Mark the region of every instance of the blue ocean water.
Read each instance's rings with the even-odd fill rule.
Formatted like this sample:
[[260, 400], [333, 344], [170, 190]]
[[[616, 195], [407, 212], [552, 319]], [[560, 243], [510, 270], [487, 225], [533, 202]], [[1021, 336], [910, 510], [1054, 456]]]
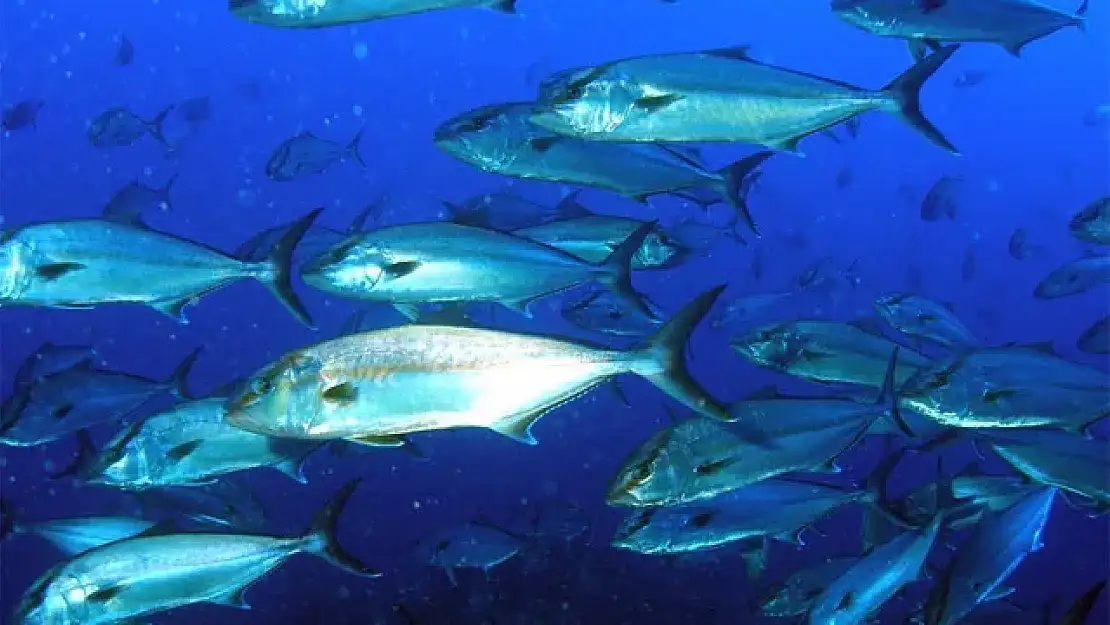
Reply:
[[[430, 135], [442, 120], [487, 103], [531, 99], [539, 79], [560, 69], [641, 54], [748, 45], [761, 60], [873, 88], [885, 84], [911, 62], [902, 42], [868, 36], [835, 18], [824, 3], [799, 0], [769, 2], [612, 0], [608, 2], [520, 0], [518, 16], [465, 8], [311, 32], [271, 29], [239, 21], [219, 2], [4, 2], [0, 10], [0, 65], [4, 105], [35, 97], [45, 102], [34, 128], [7, 132], [0, 144], [0, 208], [6, 229], [34, 221], [96, 216], [117, 188], [133, 180], [157, 187], [175, 175], [171, 210], [149, 215], [150, 226], [230, 252], [254, 234], [323, 206], [322, 223], [341, 230], [369, 201], [385, 197], [383, 222], [442, 218], [442, 203], [510, 187], [533, 200], [553, 203], [569, 188], [549, 183], [512, 181], [480, 172], [437, 151]], [[990, 44], [968, 45], [926, 85], [924, 111], [963, 153], [948, 155], [886, 115], [867, 114], [858, 139], [839, 143], [816, 137], [803, 142], [804, 157], [783, 153], [769, 160], [749, 202], [765, 236], [745, 247], [723, 240], [709, 254], [668, 272], [636, 275], [636, 287], [671, 311], [710, 286], [728, 283], [732, 294], [791, 290], [800, 271], [822, 256], [858, 265], [859, 286], [801, 298], [775, 316], [850, 319], [869, 313], [876, 294], [909, 288], [916, 274], [921, 294], [954, 304], [966, 324], [987, 344], [1051, 341], [1068, 358], [1108, 370], [1106, 358], [1077, 352], [1074, 339], [1110, 305], [1105, 287], [1066, 300], [1034, 300], [1032, 288], [1047, 272], [1082, 251], [1065, 229], [1069, 216], [1110, 189], [1110, 119], [1083, 123], [1093, 110], [1110, 102], [1110, 14], [1095, 2], [1084, 33], [1069, 28], [1028, 46], [1019, 59]], [[243, 476], [267, 508], [267, 531], [296, 535], [341, 483], [360, 475], [365, 482], [342, 521], [341, 538], [350, 550], [385, 573], [379, 580], [359, 580], [309, 557], [296, 558], [251, 587], [249, 612], [202, 604], [155, 616], [154, 623], [406, 623], [402, 603], [418, 623], [738, 624], [751, 622], [757, 587], [746, 580], [740, 554], [727, 548], [692, 557], [658, 558], [613, 550], [607, 543], [621, 514], [604, 505], [604, 488], [627, 454], [668, 421], [662, 394], [638, 378], [623, 383], [631, 408], [600, 390], [545, 417], [534, 430], [541, 444], [532, 448], [480, 429], [422, 434], [423, 460], [394, 449], [309, 460], [306, 487], [268, 470]], [[193, 347], [205, 346], [190, 384], [200, 394], [253, 371], [291, 349], [331, 337], [359, 305], [297, 286], [320, 329], [303, 328], [257, 283], [242, 281], [204, 297], [183, 326], [143, 306], [122, 306], [83, 311], [6, 308], [0, 314], [0, 359], [5, 386], [25, 356], [44, 342], [95, 345], [100, 365], [162, 379]], [[567, 502], [584, 509], [589, 531], [578, 540], [531, 550], [488, 573], [462, 571], [457, 585], [414, 556], [413, 544], [438, 529], [485, 515], [515, 523]], [[1040, 550], [1014, 574], [1014, 603], [1034, 609], [1054, 600], [1062, 606], [1110, 571], [1107, 521], [1060, 504], [1054, 510]], [[43, 475], [67, 463], [75, 446], [67, 439], [47, 446], [3, 450], [2, 494], [30, 518], [119, 511], [122, 497]], [[172, 154], [150, 138], [125, 148], [97, 149], [86, 141], [88, 120], [107, 108], [124, 105], [146, 120], [174, 102], [208, 96], [212, 119], [192, 124], [171, 113], [166, 128]], [[728, 346], [729, 333], [702, 326], [692, 340], [692, 371], [713, 395], [733, 400], [768, 384], [798, 385], [741, 360]], [[351, 161], [288, 183], [267, 180], [265, 162], [277, 144], [303, 130], [344, 144], [362, 128], [364, 168]], [[777, 579], [825, 554], [856, 553], [859, 512], [845, 510], [807, 535], [804, 548], [774, 545], [768, 577]], [[10, 615], [21, 594], [59, 555], [33, 538], [6, 541], [0, 562], [0, 614]], [[602, 191], [585, 190], [580, 200], [595, 212], [671, 221], [698, 209], [664, 197], [644, 206]], [[917, 208], [928, 187], [945, 173], [964, 178], [956, 220], [924, 223]], [[498, 310], [501, 327], [584, 337], [558, 317], [558, 296], [531, 321]], [[874, 440], [842, 460], [851, 477], [865, 476], [883, 451]], [[1007, 254], [1007, 242], [1018, 227], [1027, 229], [1038, 250], [1021, 262]], [[908, 486], [929, 480], [934, 461], [922, 459], [897, 475]], [[750, 147], [714, 145], [704, 151], [707, 161], [724, 165]], [[134, 61], [123, 68], [112, 62], [123, 34], [134, 44]], [[988, 71], [984, 82], [968, 89], [956, 84], [962, 74]], [[970, 280], [960, 276], [970, 246], [978, 269]], [[766, 269], [758, 279], [751, 269], [757, 253]], [[881, 622], [902, 622], [896, 610]], [[850, 169], [850, 185], [836, 183]]]

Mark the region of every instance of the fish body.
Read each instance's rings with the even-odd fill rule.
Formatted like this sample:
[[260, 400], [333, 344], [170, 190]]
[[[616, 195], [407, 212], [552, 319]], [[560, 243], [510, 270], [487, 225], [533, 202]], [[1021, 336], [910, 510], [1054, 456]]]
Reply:
[[1104, 440], [1089, 438], [1058, 432], [1030, 430], [1025, 432], [1019, 431], [1009, 431], [1002, 433], [990, 433], [989, 439], [992, 449], [1018, 472], [1034, 482], [1055, 487], [1091, 500], [1097, 512], [1104, 513], [1110, 510], [1110, 443]]
[[977, 346], [979, 342], [972, 332], [968, 330], [955, 314], [949, 305], [942, 304], [921, 296], [908, 293], [892, 293], [878, 297], [874, 303], [875, 310], [889, 325], [907, 336], [925, 339], [950, 349], [963, 349]]
[[943, 515], [938, 515], [924, 531], [907, 531], [888, 542], [877, 547], [847, 570], [843, 575], [831, 584], [813, 601], [805, 621], [809, 625], [858, 625], [864, 623], [903, 587], [917, 580], [942, 526]]
[[461, 568], [473, 568], [486, 572], [510, 559], [519, 553], [522, 547], [520, 540], [495, 527], [480, 523], [470, 523], [436, 537], [437, 538], [426, 543], [428, 563], [433, 566], [442, 567], [452, 582], [456, 583], [455, 570]]
[[[886, 366], [896, 343], [848, 323], [818, 320], [800, 320], [764, 326], [734, 340], [732, 345], [735, 350], [759, 366], [814, 381], [834, 383], [848, 383], [877, 388], [881, 387]], [[902, 347], [896, 374], [896, 386], [900, 387], [917, 372], [929, 364], [925, 355]]]
[[952, 479], [950, 487], [953, 499], [965, 500], [972, 505], [979, 505], [996, 512], [1004, 511], [1035, 491], [1043, 490], [1042, 486], [1019, 477], [991, 475], [961, 475]]
[[335, 524], [343, 507], [353, 490], [357, 482], [346, 486], [317, 519], [309, 533], [301, 537], [285, 538], [259, 535], [196, 533], [141, 536], [110, 543], [80, 554], [53, 567], [31, 586], [18, 607], [13, 622], [22, 625], [54, 625], [60, 623], [78, 623], [92, 625], [115, 623], [197, 603], [211, 603], [245, 609], [249, 607], [242, 595], [247, 587], [297, 553], [312, 553], [354, 573], [372, 575], [370, 571], [342, 550], [335, 538]]
[[747, 214], [745, 181], [771, 153], [760, 152], [744, 158], [719, 171], [708, 170], [702, 162], [679, 150], [664, 146], [603, 143], [564, 136], [539, 127], [530, 120], [534, 104], [530, 103], [504, 103], [470, 111], [444, 122], [435, 132], [435, 142], [440, 149], [454, 157], [487, 172], [520, 178], [560, 182], [608, 190], [641, 202], [653, 195], [698, 188], [709, 189], [727, 201], [751, 222]]
[[39, 536], [48, 541], [67, 556], [73, 556], [103, 545], [134, 537], [147, 531], [156, 525], [156, 522], [134, 517], [112, 517], [91, 516], [87, 517], [63, 518], [24, 524], [17, 523], [13, 531], [17, 534], [31, 534]]
[[798, 617], [805, 614], [816, 597], [830, 584], [842, 575], [857, 562], [858, 558], [830, 558], [818, 565], [796, 571], [764, 598], [761, 604], [762, 613], [766, 616], [776, 618]]
[[657, 330], [661, 322], [648, 317], [607, 291], [596, 290], [580, 301], [567, 301], [560, 311], [564, 319], [581, 329], [615, 336], [644, 338]]
[[1110, 244], [1110, 195], [1096, 200], [1074, 215], [1069, 222], [1069, 232], [1078, 240], [1090, 243], [1105, 245]]
[[[351, 237], [307, 264], [301, 271], [305, 283], [324, 291], [351, 298], [396, 303], [469, 302], [499, 302], [525, 313], [532, 301], [586, 282], [599, 280], [623, 290], [629, 264], [653, 226], [646, 224], [631, 236], [604, 263], [595, 265], [554, 248], [511, 234], [445, 222], [427, 222], [385, 227]], [[628, 300], [639, 302], [637, 295], [626, 291]]]
[[170, 192], [176, 179], [174, 175], [163, 187], [149, 187], [137, 181], [133, 181], [120, 188], [110, 199], [104, 210], [104, 215], [115, 218], [132, 219], [140, 217], [152, 208], [167, 212], [172, 211]]
[[443, 201], [444, 206], [450, 213], [450, 221], [460, 224], [509, 232], [542, 225], [557, 221], [572, 220], [594, 214], [577, 202], [578, 192], [573, 192], [563, 197], [556, 205], [552, 206], [532, 201], [510, 190], [504, 190], [499, 192], [477, 195], [459, 204]]
[[715, 317], [711, 323], [712, 327], [734, 327], [744, 322], [750, 321], [752, 317], [765, 310], [772, 309], [774, 305], [788, 298], [793, 293], [789, 292], [755, 294], [740, 296], [728, 302], [720, 314]]
[[364, 132], [360, 130], [346, 145], [317, 137], [309, 131], [302, 132], [284, 141], [275, 148], [268, 159], [265, 170], [267, 177], [275, 181], [283, 182], [290, 181], [310, 173], [320, 174], [339, 162], [349, 158], [355, 161], [365, 168], [366, 164], [358, 150]]
[[538, 103], [530, 120], [558, 134], [598, 141], [627, 142], [742, 142], [795, 152], [801, 139], [876, 109], [899, 116], [943, 149], [957, 151], [923, 116], [918, 107], [918, 90], [955, 50], [953, 46], [928, 56], [882, 90], [863, 89], [846, 83], [752, 60], [743, 48], [635, 57], [606, 63], [583, 72], [564, 74], [561, 81], [551, 81], [546, 99]]
[[760, 482], [694, 505], [637, 509], [623, 522], [612, 541], [614, 547], [645, 554], [671, 554], [713, 549], [736, 541], [765, 537], [796, 543], [801, 531], [847, 503], [873, 501], [873, 496], [865, 491], [845, 490], [825, 485], [776, 478]]
[[186, 322], [183, 309], [204, 295], [239, 279], [252, 278], [269, 287], [299, 320], [311, 326], [311, 319], [289, 284], [289, 265], [293, 249], [318, 213], [317, 209], [292, 227], [268, 260], [260, 262], [242, 261], [207, 246], [130, 223], [100, 219], [83, 219], [30, 224], [7, 233], [0, 245], [0, 305], [22, 305], [69, 309], [89, 308], [97, 304], [120, 303], [137, 303], [149, 306], [180, 322]]
[[1105, 374], [1094, 368], [1070, 362], [1059, 357], [1029, 348], [1009, 347], [979, 349], [939, 361], [908, 382], [902, 393], [902, 406], [946, 426], [972, 428], [1005, 428], [1050, 427], [1076, 431], [1083, 429], [1106, 414], [1110, 407]]
[[228, 0], [228, 10], [235, 16], [250, 22], [273, 27], [302, 29], [329, 27], [459, 7], [486, 7], [507, 13], [515, 13], [516, 0]]
[[128, 428], [107, 445], [107, 452], [100, 460], [97, 473], [88, 477], [87, 482], [134, 490], [180, 485], [203, 484], [221, 475], [267, 466], [272, 467], [299, 481], [305, 481], [301, 471], [302, 461], [320, 445], [296, 441], [283, 441], [245, 431], [228, 424], [225, 419], [225, 397], [212, 397], [182, 403], [167, 411], [144, 419], [136, 428]]
[[[627, 218], [601, 215], [591, 215], [574, 219], [555, 221], [542, 225], [514, 230], [514, 234], [560, 250], [590, 263], [599, 264], [609, 257], [616, 248], [639, 228], [643, 226], [645, 222]], [[672, 240], [661, 227], [654, 226], [633, 258], [631, 267], [635, 270], [672, 268], [684, 259], [688, 251], [676, 241]]]
[[1037, 284], [1034, 291], [1034, 297], [1042, 299], [1054, 299], [1073, 295], [1085, 292], [1104, 284], [1110, 283], [1110, 256], [1103, 256], [1091, 255], [1069, 262], [1054, 270]]
[[727, 412], [692, 381], [681, 358], [688, 335], [723, 289], [719, 288], [702, 295], [673, 317], [644, 347], [622, 352], [570, 341], [482, 329], [416, 324], [345, 336], [289, 353], [252, 376], [245, 389], [228, 402], [228, 421], [235, 426], [271, 436], [316, 439], [394, 437], [414, 432], [463, 427], [485, 427], [528, 444], [536, 444], [528, 428], [546, 412], [579, 396], [616, 375], [630, 372], [645, 377], [677, 400], [703, 415], [729, 419]]
[[847, 22], [870, 33], [880, 36], [927, 42], [933, 45], [941, 43], [982, 42], [999, 44], [1016, 56], [1024, 45], [1070, 26], [1083, 27], [1087, 6], [1086, 0], [1075, 14], [1069, 14], [1031, 0], [933, 0], [926, 2], [911, 2], [896, 0], [833, 0], [831, 5], [834, 13]]
[[0, 129], [7, 131], [19, 130], [28, 127], [35, 128], [39, 112], [45, 103], [42, 99], [27, 99], [10, 106], [4, 107], [2, 117], [0, 117]]
[[164, 146], [169, 147], [169, 143], [163, 133], [163, 123], [174, 107], [172, 105], [161, 111], [152, 121], [145, 121], [125, 107], [116, 107], [104, 111], [90, 122], [87, 136], [90, 144], [96, 147], [121, 147], [130, 146], [144, 136], [149, 135]]
[[1000, 587], [1028, 555], [1043, 548], [1042, 536], [1058, 489], [1042, 487], [1036, 492], [1030, 494], [1003, 512], [987, 513], [975, 526], [967, 540], [962, 542], [938, 583], [934, 585], [925, 606], [926, 625], [955, 625], [979, 605], [999, 596]]

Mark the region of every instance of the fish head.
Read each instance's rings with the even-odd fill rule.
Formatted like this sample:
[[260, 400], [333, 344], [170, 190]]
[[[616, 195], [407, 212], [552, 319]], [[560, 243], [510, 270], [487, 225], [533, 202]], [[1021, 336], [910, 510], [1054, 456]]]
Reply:
[[882, 11], [883, 5], [889, 3], [885, 0], [832, 0], [830, 7], [833, 13], [848, 23], [860, 28], [869, 29], [882, 25], [889, 17], [890, 10]]
[[732, 341], [732, 346], [737, 352], [758, 364], [778, 370], [786, 370], [802, 353], [804, 347], [803, 342], [787, 324], [772, 324], [757, 329]]
[[669, 444], [672, 439], [670, 429], [666, 429], [654, 435], [630, 456], [607, 487], [606, 504], [613, 506], [644, 507], [668, 504], [668, 494], [677, 489], [676, 475], [667, 450]]
[[36, 255], [32, 247], [17, 237], [6, 237], [0, 232], [0, 290], [0, 303], [7, 301], [16, 301], [26, 294], [33, 284], [36, 273]]
[[263, 435], [294, 438], [312, 438], [314, 425], [325, 410], [324, 399], [329, 383], [323, 378], [324, 364], [311, 347], [291, 352], [253, 375], [228, 401], [225, 407], [228, 423], [241, 429]]
[[434, 132], [434, 141], [439, 149], [453, 157], [488, 171], [500, 171], [510, 166], [527, 146], [536, 129], [527, 120], [529, 105], [510, 103], [487, 106], [467, 112], [452, 118], [438, 126]]
[[327, 292], [357, 296], [372, 291], [384, 278], [388, 267], [392, 264], [391, 259], [373, 240], [362, 234], [349, 237], [307, 262], [301, 269], [302, 278], [308, 285]]
[[637, 100], [652, 94], [625, 76], [612, 73], [602, 66], [578, 74], [565, 82], [561, 89], [550, 93], [548, 98], [537, 102], [536, 107], [529, 119], [536, 125], [557, 133], [570, 136], [584, 136], [611, 133], [627, 122], [636, 112]]
[[650, 233], [635, 254], [633, 259], [634, 265], [647, 268], [671, 268], [681, 264], [692, 251], [677, 241], [669, 237], [665, 232], [657, 228]]
[[669, 533], [665, 531], [660, 531], [660, 526], [652, 523], [652, 519], [657, 515], [658, 508], [646, 508], [636, 510], [622, 522], [611, 541], [613, 547], [646, 554], [665, 553], [669, 543]]
[[96, 622], [98, 617], [104, 617], [106, 610], [104, 604], [98, 604], [91, 600], [98, 589], [93, 579], [86, 579], [64, 572], [67, 562], [63, 562], [50, 569], [27, 590], [15, 612], [14, 622], [23, 625], [49, 625], [91, 622]]

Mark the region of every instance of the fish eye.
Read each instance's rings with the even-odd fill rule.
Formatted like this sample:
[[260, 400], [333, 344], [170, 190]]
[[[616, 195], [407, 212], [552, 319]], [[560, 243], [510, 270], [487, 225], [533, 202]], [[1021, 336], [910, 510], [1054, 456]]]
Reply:
[[251, 384], [250, 393], [257, 396], [265, 395], [271, 393], [274, 389], [274, 384], [271, 377], [266, 376], [253, 379]]

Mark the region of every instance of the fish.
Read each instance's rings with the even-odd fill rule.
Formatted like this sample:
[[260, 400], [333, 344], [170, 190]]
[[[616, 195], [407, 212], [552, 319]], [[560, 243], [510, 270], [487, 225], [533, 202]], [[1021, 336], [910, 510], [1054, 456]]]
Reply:
[[1034, 256], [1044, 249], [1042, 246], [1034, 244], [1030, 241], [1030, 236], [1029, 231], [1025, 228], [1016, 228], [1012, 234], [1008, 242], [1008, 252], [1010, 256], [1016, 260], [1025, 260]]
[[1051, 272], [1036, 285], [1033, 296], [1040, 299], [1054, 299], [1074, 295], [1088, 291], [1102, 284], [1110, 283], [1110, 256], [1089, 255], [1064, 264]]
[[0, 445], [23, 447], [34, 446], [56, 440], [85, 428], [116, 419], [127, 417], [157, 396], [168, 394], [178, 397], [189, 397], [187, 378], [200, 352], [200, 347], [192, 352], [181, 362], [168, 379], [160, 381], [128, 373], [93, 369], [91, 361], [81, 361], [69, 369], [48, 375], [21, 389], [6, 401], [0, 411]]
[[857, 273], [858, 265], [858, 260], [845, 267], [841, 267], [833, 257], [825, 256], [815, 260], [803, 269], [798, 276], [797, 283], [798, 288], [804, 291], [815, 292], [826, 292], [833, 291], [844, 283], [853, 288], [860, 286], [860, 279]]
[[521, 551], [523, 544], [520, 539], [495, 526], [486, 523], [472, 522], [435, 535], [433, 540], [426, 541], [424, 548], [428, 564], [442, 568], [453, 586], [457, 586], [456, 570], [460, 568], [472, 568], [481, 570], [487, 575], [490, 570], [515, 556]]
[[879, 296], [874, 303], [875, 310], [890, 326], [899, 332], [910, 337], [925, 339], [946, 348], [960, 350], [978, 346], [980, 342], [976, 337], [956, 316], [952, 304], [937, 302], [921, 296], [906, 292], [895, 292]]
[[136, 509], [143, 518], [156, 518], [175, 521], [178, 527], [185, 529], [209, 529], [216, 527], [245, 532], [260, 532], [268, 525], [266, 511], [256, 495], [233, 476], [227, 476], [204, 485], [174, 486], [136, 491], [127, 491], [127, 495], [136, 505]]
[[1075, 238], [1084, 242], [1105, 245], [1110, 244], [1110, 195], [1093, 201], [1074, 215], [1069, 222], [1069, 232]]
[[161, 187], [149, 187], [136, 180], [129, 183], [120, 188], [112, 197], [104, 208], [103, 215], [109, 219], [125, 221], [132, 221], [140, 217], [149, 210], [153, 208], [165, 212], [172, 212], [173, 208], [170, 193], [177, 178], [175, 174]]
[[249, 22], [277, 28], [307, 29], [324, 28], [459, 7], [482, 7], [509, 14], [516, 14], [516, 0], [314, 0], [307, 2], [295, 0], [228, 0], [228, 9], [232, 15]]
[[734, 542], [766, 537], [786, 542], [799, 543], [799, 534], [806, 528], [829, 515], [835, 510], [850, 503], [867, 503], [875, 500], [874, 493], [782, 478], [774, 478], [720, 495], [707, 501], [685, 506], [637, 508], [622, 523], [611, 541], [612, 547], [648, 555], [686, 553], [717, 548]]
[[657, 330], [661, 321], [647, 317], [607, 291], [595, 290], [581, 300], [565, 302], [560, 312], [564, 319], [581, 329], [616, 336], [644, 338]]
[[345, 145], [329, 140], [319, 138], [309, 131], [304, 131], [285, 140], [272, 151], [267, 161], [265, 171], [268, 178], [280, 182], [291, 181], [309, 173], [319, 174], [341, 161], [348, 159], [354, 160], [363, 168], [368, 167], [359, 150], [364, 130], [360, 129], [358, 133]]
[[5, 106], [0, 117], [0, 129], [7, 132], [24, 129], [29, 127], [33, 129], [37, 128], [38, 115], [45, 103], [43, 100], [33, 98], [20, 101], [13, 105]]
[[827, 558], [820, 564], [795, 571], [785, 581], [766, 592], [760, 603], [760, 608], [764, 616], [776, 618], [802, 617], [809, 609], [814, 599], [834, 581], [842, 575], [859, 560], [853, 557]]
[[115, 107], [106, 110], [94, 118], [89, 124], [87, 136], [89, 142], [92, 146], [101, 148], [130, 146], [143, 137], [148, 135], [167, 148], [172, 148], [164, 134], [163, 125], [169, 114], [175, 107], [171, 105], [161, 111], [150, 121], [144, 120], [125, 107]]
[[722, 327], [735, 328], [743, 323], [750, 322], [752, 317], [764, 311], [772, 311], [775, 305], [790, 297], [794, 293], [787, 291], [773, 293], [761, 293], [738, 296], [727, 303], [724, 308], [711, 322], [711, 327], [717, 328]]
[[644, 224], [629, 236], [602, 263], [589, 263], [559, 250], [516, 235], [445, 222], [425, 222], [390, 226], [351, 236], [301, 267], [301, 275], [305, 283], [320, 290], [347, 298], [403, 304], [453, 302], [496, 302], [529, 316], [531, 303], [543, 297], [595, 280], [611, 289], [650, 318], [654, 316], [632, 288], [630, 274], [631, 261], [655, 227], [653, 223]]
[[149, 531], [156, 526], [158, 522], [134, 517], [122, 516], [84, 516], [80, 517], [59, 518], [29, 523], [15, 522], [11, 532], [16, 535], [34, 535], [43, 538], [69, 558], [107, 544], [134, 537]]
[[1036, 430], [1010, 430], [1003, 432], [988, 432], [983, 435], [993, 451], [1019, 473], [1034, 482], [1059, 489], [1087, 499], [1096, 513], [1103, 514], [1110, 510], [1110, 441], [1079, 436], [1063, 432]]
[[509, 232], [542, 225], [557, 221], [570, 220], [593, 215], [577, 201], [578, 191], [572, 192], [566, 195], [553, 207], [526, 199], [511, 190], [497, 192], [475, 196], [459, 204], [441, 201], [450, 214], [450, 221], [460, 224]]
[[[299, 265], [319, 255], [350, 236], [366, 231], [368, 222], [381, 207], [376, 203], [371, 203], [353, 219], [346, 229], [339, 230], [314, 222], [294, 249], [293, 263]], [[233, 254], [236, 258], [254, 262], [263, 261], [281, 241], [285, 235], [299, 219], [263, 230], [239, 246]]]
[[[730, 406], [731, 423], [699, 418], [683, 421], [654, 435], [625, 460], [607, 489], [606, 502], [614, 506], [645, 507], [685, 505], [706, 500], [783, 474], [802, 471], [840, 472], [834, 460], [868, 433], [893, 433], [899, 431], [895, 423], [901, 421], [895, 395], [894, 374], [899, 347], [892, 350], [882, 393], [872, 407], [849, 400], [806, 399], [782, 397], [743, 400]], [[890, 420], [883, 428], [875, 425], [880, 419]]]
[[416, 324], [345, 336], [291, 352], [252, 375], [243, 391], [228, 401], [228, 422], [243, 429], [272, 436], [315, 439], [392, 438], [414, 432], [464, 427], [484, 427], [531, 446], [537, 444], [530, 427], [546, 413], [623, 373], [636, 373], [699, 414], [727, 420], [727, 411], [694, 382], [684, 363], [685, 341], [724, 289], [719, 286], [692, 300], [641, 347], [624, 352], [560, 339], [481, 329]]
[[1083, 332], [1077, 340], [1076, 346], [1081, 351], [1090, 354], [1106, 354], [1110, 353], [1110, 314], [1095, 322]]
[[120, 303], [144, 304], [181, 323], [188, 323], [184, 310], [203, 296], [239, 279], [252, 278], [266, 286], [300, 322], [312, 328], [312, 318], [292, 289], [290, 264], [294, 250], [321, 210], [316, 208], [291, 227], [266, 260], [259, 262], [243, 261], [201, 244], [147, 228], [140, 220], [82, 219], [33, 223], [4, 232], [0, 244], [0, 304], [68, 309], [87, 309], [99, 304]]
[[1049, 487], [1030, 494], [1005, 511], [987, 513], [975, 526], [970, 535], [959, 547], [938, 581], [932, 588], [924, 608], [926, 625], [955, 625], [979, 605], [1012, 593], [1014, 589], [1001, 586], [1027, 556], [1043, 547], [1042, 537], [1058, 489]]
[[938, 360], [905, 384], [901, 389], [902, 406], [948, 427], [973, 428], [1018, 428], [1039, 427], [1083, 431], [1108, 413], [1110, 405], [1105, 374], [1097, 369], [1068, 361], [1040, 347], [1012, 346], [999, 348], [981, 348]]
[[211, 98], [208, 96], [196, 96], [182, 101], [176, 107], [182, 120], [190, 124], [199, 124], [207, 121], [211, 119], [212, 111]]
[[864, 623], [902, 588], [918, 579], [940, 531], [945, 517], [943, 513], [937, 515], [924, 531], [908, 530], [864, 556], [824, 590], [812, 603], [805, 620], [806, 625], [854, 625]]
[[300, 483], [307, 483], [302, 465], [320, 446], [320, 442], [274, 439], [242, 430], [226, 423], [224, 407], [227, 397], [214, 396], [180, 403], [170, 409], [142, 419], [121, 431], [98, 454], [94, 448], [77, 462], [71, 472], [81, 476], [83, 482], [133, 491], [169, 486], [203, 485], [225, 474], [262, 467], [271, 467]]
[[839, 170], [835, 178], [835, 183], [838, 189], [845, 189], [852, 185], [854, 178], [854, 170], [849, 166], [845, 166]]
[[958, 475], [951, 480], [950, 489], [953, 499], [967, 500], [969, 504], [982, 507], [997, 512], [1004, 511], [1034, 492], [1043, 490], [1043, 486], [1024, 478], [1007, 475], [1003, 476], [993, 475]]
[[[556, 221], [541, 225], [513, 230], [514, 234], [560, 250], [590, 263], [601, 263], [611, 255], [625, 240], [648, 222], [628, 218], [602, 215], [590, 215], [581, 217]], [[692, 253], [691, 249], [677, 241], [663, 228], [655, 224], [651, 228], [640, 248], [635, 253], [632, 260], [632, 270], [666, 269], [676, 267]]]
[[50, 341], [45, 341], [42, 345], [28, 356], [17, 371], [12, 385], [16, 391], [33, 384], [37, 381], [50, 375], [76, 367], [93, 365], [97, 357], [97, 353], [94, 347], [87, 345], [64, 345], [56, 344]]
[[[855, 384], [879, 389], [882, 384], [884, 371], [895, 343], [870, 331], [850, 323], [818, 320], [800, 320], [767, 324], [732, 340], [731, 345], [735, 351], [761, 367], [818, 382]], [[931, 362], [923, 354], [907, 348], [901, 348], [895, 384], [899, 388]]]
[[944, 175], [933, 184], [921, 202], [919, 214], [922, 221], [929, 222], [936, 222], [944, 217], [951, 221], [956, 221], [959, 208], [957, 198], [958, 193], [964, 182], [963, 177]]
[[981, 84], [993, 74], [988, 70], [967, 70], [957, 75], [952, 84], [958, 88], [969, 88], [977, 86]]
[[244, 594], [251, 584], [298, 553], [311, 553], [352, 574], [371, 578], [378, 574], [347, 553], [336, 539], [336, 525], [342, 511], [360, 480], [355, 480], [345, 485], [313, 522], [309, 531], [302, 536], [289, 538], [263, 535], [208, 533], [173, 533], [139, 536], [115, 542], [84, 552], [53, 567], [31, 585], [16, 608], [13, 622], [22, 625], [79, 622], [85, 625], [117, 623], [196, 603], [209, 603], [249, 610]]
[[831, 0], [832, 12], [850, 24], [875, 35], [908, 40], [915, 56], [923, 54], [926, 47], [935, 49], [943, 43], [961, 43], [982, 42], [1000, 45], [1014, 56], [1019, 56], [1024, 46], [1066, 27], [1084, 27], [1088, 4], [1085, 0], [1074, 14], [1069, 14], [1032, 0], [930, 0], [926, 2], [908, 2], [900, 0]]
[[946, 152], [959, 152], [921, 112], [919, 91], [927, 80], [958, 48], [949, 46], [925, 58], [880, 90], [869, 90], [838, 81], [757, 61], [750, 57], [746, 46], [718, 50], [634, 57], [601, 64], [570, 81], [536, 105], [530, 121], [555, 133], [598, 141], [631, 142], [741, 142], [797, 153], [800, 140], [869, 111], [880, 110], [898, 117]]
[[133, 61], [135, 52], [133, 43], [126, 35], [120, 34], [117, 38], [117, 48], [115, 56], [113, 58], [113, 63], [119, 67], [124, 67], [130, 65]]
[[1054, 625], [1083, 625], [1088, 622], [1090, 616], [1099, 597], [1103, 592], [1107, 584], [1107, 580], [1102, 580], [1095, 583], [1085, 592], [1073, 602], [1073, 603]]
[[703, 162], [678, 149], [662, 145], [601, 143], [561, 135], [542, 128], [531, 122], [534, 102], [511, 102], [487, 106], [460, 114], [442, 123], [435, 131], [434, 139], [440, 150], [457, 159], [484, 171], [524, 179], [534, 179], [592, 187], [614, 192], [641, 203], [646, 203], [651, 196], [695, 189], [707, 189], [728, 202], [753, 230], [757, 232], [746, 199], [754, 172], [774, 153], [766, 151], [757, 152], [718, 170], [709, 170]]

